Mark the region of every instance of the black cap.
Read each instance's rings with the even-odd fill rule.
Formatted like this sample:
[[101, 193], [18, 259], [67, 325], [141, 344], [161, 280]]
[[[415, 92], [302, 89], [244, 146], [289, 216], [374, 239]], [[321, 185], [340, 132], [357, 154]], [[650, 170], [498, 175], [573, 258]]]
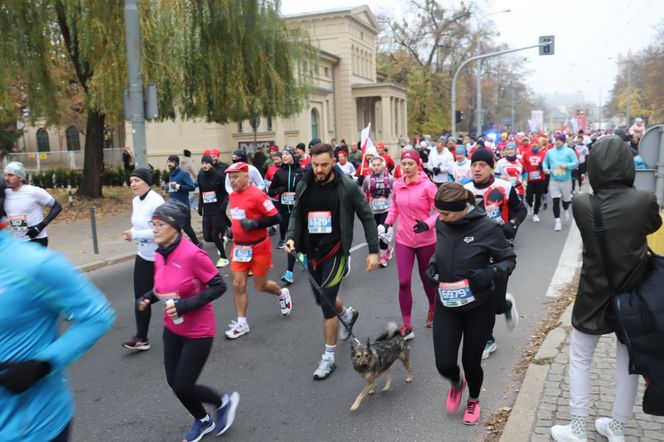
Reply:
[[176, 155], [171, 155], [168, 157], [168, 161], [170, 162], [174, 162], [174, 163], [179, 166], [180, 162], [180, 160], [178, 156]]
[[130, 177], [134, 177], [134, 176], [139, 178], [145, 182], [150, 186], [152, 186], [153, 182], [151, 173], [145, 168], [136, 168], [130, 173]]
[[179, 231], [181, 231], [187, 220], [187, 212], [188, 208], [181, 203], [175, 200], [170, 200], [155, 209], [153, 213], [153, 218], [157, 218], [167, 223]]
[[492, 169], [494, 167], [495, 157], [490, 151], [485, 148], [477, 148], [474, 152], [471, 157], [471, 164], [478, 161], [482, 161], [489, 165]]
[[303, 143], [301, 142], [296, 145], [296, 149], [300, 149], [304, 150], [306, 149], [306, 145]]
[[309, 149], [310, 148], [321, 143], [321, 140], [318, 138], [314, 138], [310, 141], [309, 145]]
[[201, 163], [206, 163], [213, 164], [213, 161], [211, 155], [203, 155], [201, 159]]

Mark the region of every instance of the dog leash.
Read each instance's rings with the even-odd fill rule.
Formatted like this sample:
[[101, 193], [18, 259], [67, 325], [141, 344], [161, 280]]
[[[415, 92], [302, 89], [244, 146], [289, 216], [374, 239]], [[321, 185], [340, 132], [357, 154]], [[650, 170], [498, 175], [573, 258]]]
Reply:
[[[290, 253], [300, 265], [303, 268], [308, 279], [311, 284], [318, 293], [322, 303], [325, 303], [327, 307], [329, 307], [336, 311], [336, 307], [331, 305], [325, 296], [321, 287], [318, 283], [313, 275], [308, 268], [300, 258], [297, 253], [293, 251]], [[353, 335], [351, 326], [343, 319], [341, 313], [337, 313], [336, 315], [340, 322], [347, 331], [350, 337], [358, 343], [361, 342]]]

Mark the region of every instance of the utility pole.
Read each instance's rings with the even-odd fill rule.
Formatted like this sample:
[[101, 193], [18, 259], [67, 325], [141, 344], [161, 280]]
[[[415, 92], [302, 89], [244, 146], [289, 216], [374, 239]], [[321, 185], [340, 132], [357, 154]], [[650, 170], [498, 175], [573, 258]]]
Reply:
[[124, 14], [125, 16], [125, 29], [127, 56], [128, 76], [129, 83], [128, 92], [129, 97], [127, 113], [132, 124], [132, 133], [133, 147], [137, 167], [147, 167], [146, 138], [143, 88], [140, 33], [137, 0], [125, 0]]

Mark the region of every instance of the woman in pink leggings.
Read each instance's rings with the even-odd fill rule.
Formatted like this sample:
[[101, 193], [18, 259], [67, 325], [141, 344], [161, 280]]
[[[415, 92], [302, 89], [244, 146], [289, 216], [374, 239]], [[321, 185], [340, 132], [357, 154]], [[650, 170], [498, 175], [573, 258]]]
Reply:
[[411, 286], [412, 274], [415, 258], [417, 257], [419, 275], [428, 300], [429, 307], [425, 326], [431, 328], [433, 324], [433, 318], [435, 291], [427, 282], [426, 273], [430, 258], [434, 254], [436, 238], [434, 228], [437, 215], [431, 213], [434, 207], [434, 198], [437, 188], [422, 170], [421, 158], [416, 151], [404, 151], [401, 156], [401, 167], [403, 175], [393, 184], [393, 203], [389, 211], [385, 224], [386, 229], [398, 220], [395, 250], [399, 282], [399, 301], [403, 322], [401, 332], [405, 339], [414, 339], [414, 334], [412, 329], [411, 316], [413, 300]]

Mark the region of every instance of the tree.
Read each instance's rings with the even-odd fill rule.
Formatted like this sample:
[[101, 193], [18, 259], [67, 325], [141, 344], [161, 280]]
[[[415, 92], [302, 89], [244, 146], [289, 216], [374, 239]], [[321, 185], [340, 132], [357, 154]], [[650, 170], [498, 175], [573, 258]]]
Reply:
[[[289, 116], [299, 111], [308, 90], [312, 73], [302, 67], [316, 56], [307, 39], [300, 31], [288, 27], [279, 15], [279, 2], [264, 0], [165, 0], [158, 2], [143, 0], [140, 4], [144, 79], [157, 84], [161, 118], [173, 118], [177, 115], [186, 118], [202, 117], [217, 123], [246, 119], [254, 115]], [[79, 193], [93, 197], [101, 196], [104, 130], [108, 122], [116, 124], [123, 120], [123, 90], [127, 82], [124, 33], [123, 0], [36, 0], [28, 3], [20, 0], [0, 0], [0, 28], [4, 31], [0, 44], [0, 78], [6, 79], [11, 86], [24, 89], [32, 120], [44, 116], [54, 125], [64, 116], [54, 104], [65, 94], [71, 82], [62, 80], [62, 69], [69, 72], [84, 93], [83, 110], [86, 119], [84, 173]], [[2, 91], [0, 97], [0, 112], [6, 116], [17, 112], [8, 92]]]
[[16, 122], [0, 122], [0, 159], [7, 153], [11, 151], [14, 146], [16, 142], [21, 136], [23, 132], [16, 128]]

